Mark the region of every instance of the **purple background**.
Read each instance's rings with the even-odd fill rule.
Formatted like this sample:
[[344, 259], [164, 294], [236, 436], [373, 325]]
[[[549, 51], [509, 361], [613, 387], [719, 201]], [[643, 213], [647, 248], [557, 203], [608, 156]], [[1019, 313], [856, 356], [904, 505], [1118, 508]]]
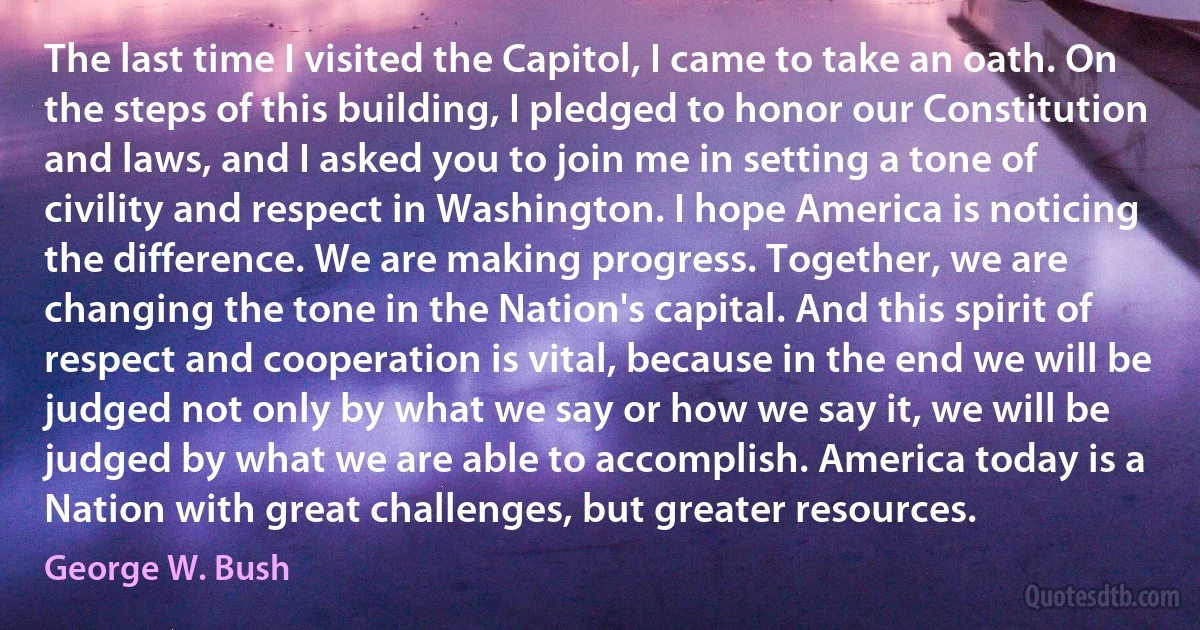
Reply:
[[[500, 112], [513, 90], [532, 100], [553, 93], [658, 100], [668, 93], [806, 100], [916, 99], [940, 91], [964, 100], [1007, 100], [1022, 83], [989, 75], [804, 77], [585, 76], [558, 82], [500, 72], [447, 82], [436, 76], [185, 75], [142, 82], [128, 75], [50, 75], [41, 43], [73, 40], [92, 49], [118, 49], [122, 39], [144, 46], [264, 48], [370, 45], [403, 50], [419, 38], [428, 49], [450, 41], [499, 54], [513, 40], [537, 49], [660, 42], [665, 50], [849, 48], [866, 39], [874, 49], [966, 51], [980, 40], [950, 22], [958, 3], [853, 2], [280, 3], [248, 9], [227, 1], [146, 5], [12, 1], [4, 3], [0, 67], [0, 201], [6, 237], [0, 260], [9, 277], [0, 310], [4, 349], [0, 370], [0, 488], [6, 561], [0, 565], [0, 625], [19, 627], [439, 626], [1082, 625], [1196, 626], [1200, 619], [1192, 594], [1198, 575], [1195, 416], [1200, 293], [1190, 233], [1195, 167], [1096, 167], [1097, 138], [1047, 126], [829, 125], [640, 125], [622, 133], [578, 124], [535, 136], [508, 125], [480, 134], [457, 126], [201, 125], [170, 132], [151, 126], [47, 125], [40, 102], [66, 89], [78, 98], [234, 99], [245, 91], [379, 98], [390, 91], [436, 90], [448, 99], [490, 99]], [[443, 225], [321, 226], [311, 234], [290, 226], [184, 227], [165, 220], [150, 234], [135, 226], [52, 226], [41, 217], [45, 204], [69, 192], [82, 199], [110, 189], [155, 199], [204, 198], [354, 199], [397, 192], [436, 208], [435, 192], [647, 199], [671, 209], [675, 192], [703, 191], [714, 198], [793, 200], [806, 191], [836, 199], [936, 199], [948, 209], [952, 195], [1013, 201], [1055, 193], [1102, 198], [1150, 170], [1159, 174], [1138, 194], [1159, 203], [1131, 233], [1112, 226], [780, 225], [748, 232], [665, 223], [651, 230], [546, 226], [463, 229]], [[931, 348], [1050, 350], [1081, 340], [1112, 341], [1154, 355], [1154, 371], [1145, 375], [928, 375], [616, 378], [422, 376], [321, 379], [278, 375], [78, 379], [43, 374], [43, 351], [100, 347], [234, 349], [248, 339], [265, 349], [404, 349], [426, 342], [487, 352], [492, 339], [518, 349], [599, 340], [619, 348], [627, 338], [653, 349], [776, 349], [784, 343], [818, 352], [839, 341], [888, 353]], [[959, 325], [714, 326], [703, 333], [670, 326], [354, 326], [336, 329], [302, 325], [157, 327], [50, 325], [41, 316], [42, 305], [69, 290], [86, 299], [223, 299], [244, 290], [261, 299], [381, 300], [389, 291], [421, 302], [448, 289], [465, 298], [490, 299], [500, 290], [538, 295], [711, 298], [723, 292], [751, 297], [772, 289], [786, 308], [805, 292], [838, 299], [897, 291], [949, 301], [1031, 291], [1055, 302], [1097, 292], [1091, 324], [996, 327], [975, 333]], [[407, 176], [48, 176], [39, 170], [45, 152], [127, 139], [146, 149], [259, 150], [283, 140], [331, 149], [348, 148], [360, 137], [382, 147], [555, 147], [558, 142], [624, 149], [694, 150], [701, 141], [734, 153], [814, 144], [842, 150], [971, 149], [1000, 153], [1040, 142], [1040, 169], [1034, 175], [873, 175], [856, 184], [841, 176], [577, 176], [560, 183], [510, 176], [452, 176], [438, 184]], [[508, 439], [535, 450], [709, 450], [783, 441], [814, 470], [827, 441], [846, 449], [1017, 450], [1034, 440], [1040, 449], [1082, 451], [1075, 472], [1065, 483], [1050, 475], [737, 475], [717, 483], [690, 475], [236, 475], [232, 452], [216, 482], [180, 473], [107, 482], [86, 474], [41, 483], [43, 444], [82, 449], [99, 439], [110, 449], [152, 448], [164, 441], [230, 451], [272, 441], [289, 449], [471, 450]], [[830, 425], [643, 426], [614, 421], [598, 434], [586, 426], [381, 427], [371, 434], [332, 421], [318, 433], [282, 426], [84, 426], [41, 432], [44, 397], [81, 398], [98, 389], [107, 397], [148, 398], [167, 388], [175, 399], [292, 400], [302, 390], [334, 401], [344, 389], [377, 401], [422, 396], [563, 400], [668, 400], [673, 390], [693, 400], [884, 400], [890, 391], [909, 396], [926, 413], [916, 430], [875, 421], [865, 432]], [[68, 525], [43, 523], [45, 493], [117, 493], [123, 500], [201, 498], [209, 492], [268, 500], [406, 497], [423, 501], [442, 489], [468, 500], [562, 500], [573, 526], [528, 526], [511, 533], [496, 525], [296, 525], [271, 533], [265, 525]], [[350, 242], [367, 250], [492, 248], [507, 240], [545, 248], [744, 249], [760, 274], [561, 283], [542, 277], [320, 275], [308, 242]], [[605, 499], [681, 499], [966, 501], [973, 524], [684, 525], [666, 533], [646, 525], [584, 526], [580, 506], [585, 489]], [[1064, 250], [1071, 256], [1070, 273], [1040, 278], [953, 276], [850, 276], [833, 283], [768, 273], [764, 242], [788, 242], [795, 248], [854, 248], [877, 240], [899, 249]], [[311, 271], [295, 275], [50, 276], [40, 253], [60, 241], [111, 252], [131, 239], [177, 241], [186, 249], [291, 249]], [[41, 565], [54, 552], [78, 559], [165, 560], [165, 554], [279, 555], [292, 566], [290, 582], [98, 584], [49, 581]], [[1113, 421], [1097, 426], [935, 426], [926, 408], [929, 399], [1006, 400], [1049, 390], [1110, 403]], [[1027, 584], [1182, 589], [1184, 607], [1173, 611], [1030, 611], [1021, 593]], [[1152, 160], [1187, 154], [1197, 134], [1194, 100], [1135, 87], [1156, 113], [1170, 110], [1185, 123], [1153, 130]], [[999, 42], [1026, 29], [1080, 36], [1063, 17], [1038, 2], [977, 26]], [[1091, 441], [1105, 450], [1146, 454], [1146, 474], [1088, 475], [1084, 458]], [[1162, 70], [1183, 85], [1196, 78], [1195, 66]]]

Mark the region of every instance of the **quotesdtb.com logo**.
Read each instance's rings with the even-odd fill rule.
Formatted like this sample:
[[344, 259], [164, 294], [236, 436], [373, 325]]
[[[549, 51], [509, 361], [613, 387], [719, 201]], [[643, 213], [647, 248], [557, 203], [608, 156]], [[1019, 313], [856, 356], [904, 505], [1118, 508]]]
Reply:
[[1177, 589], [1131, 589], [1122, 583], [1116, 585], [1106, 584], [1101, 588], [1079, 588], [1072, 586], [1050, 588], [1035, 584], [1029, 584], [1024, 591], [1024, 601], [1027, 607], [1035, 610], [1072, 608], [1095, 609], [1175, 609], [1181, 606], [1181, 592]]

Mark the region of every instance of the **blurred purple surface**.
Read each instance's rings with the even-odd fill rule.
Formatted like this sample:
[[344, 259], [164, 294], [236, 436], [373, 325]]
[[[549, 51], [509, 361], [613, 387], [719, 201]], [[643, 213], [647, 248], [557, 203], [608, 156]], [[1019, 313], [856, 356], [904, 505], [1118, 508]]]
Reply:
[[[47, 225], [41, 208], [68, 191], [82, 198], [110, 189], [155, 199], [245, 197], [334, 200], [400, 194], [428, 202], [437, 191], [644, 198], [670, 209], [676, 191], [733, 199], [796, 199], [800, 193], [851, 199], [929, 198], [948, 206], [954, 192], [986, 200], [1112, 194], [1060, 133], [1038, 124], [1011, 129], [965, 125], [637, 126], [623, 133], [576, 125], [536, 136], [507, 126], [478, 134], [456, 126], [205, 125], [172, 132], [148, 127], [46, 125], [40, 104], [49, 95], [232, 99], [247, 91], [369, 98], [400, 90], [434, 90], [454, 99], [490, 98], [500, 108], [512, 90], [534, 98], [559, 90], [587, 99], [598, 92], [657, 101], [669, 92], [807, 100], [914, 99], [941, 90], [963, 100], [1008, 100], [1012, 88], [998, 77], [981, 75], [780, 78], [640, 76], [632, 81], [600, 76], [557, 82], [499, 72], [443, 84], [437, 77], [265, 75], [165, 78], [142, 86], [126, 75], [48, 75], [41, 42], [71, 40], [94, 47], [177, 45], [186, 50], [212, 42], [249, 49], [363, 44], [399, 48], [419, 39], [429, 47], [452, 41], [497, 53], [511, 40], [538, 48], [659, 42], [669, 50], [851, 47], [864, 38], [876, 49], [967, 51], [969, 44], [947, 22], [957, 4], [906, 2], [499, 3], [281, 2], [248, 9], [235, 2], [173, 2], [135, 7], [118, 2], [40, 3], [12, 0], [1, 4], [0, 201], [7, 239], [0, 260], [10, 276], [0, 310], [4, 344], [0, 396], [6, 428], [0, 442], [0, 494], [8, 559], [0, 570], [0, 624], [11, 627], [722, 626], [1197, 626], [1198, 529], [1195, 423], [1200, 280], [1175, 241], [1144, 227], [1125, 233], [1114, 226], [780, 225], [748, 232], [665, 223], [650, 231], [602, 226], [580, 233], [563, 226], [505, 226], [463, 230], [433, 222], [417, 225], [223, 228]], [[236, 348], [249, 339], [265, 349], [404, 349], [427, 342], [487, 352], [493, 339], [517, 349], [600, 340], [619, 347], [626, 338], [656, 349], [776, 349], [784, 343], [818, 352], [842, 340], [877, 351], [946, 350], [958, 338], [970, 349], [1049, 350], [1082, 340], [1112, 341], [1154, 355], [1149, 375], [835, 375], [752, 377], [591, 378], [466, 376], [325, 379], [282, 376], [115, 378], [103, 384], [42, 373], [43, 351], [98, 346]], [[324, 327], [217, 325], [205, 333], [167, 324], [141, 333], [128, 326], [49, 325], [40, 306], [67, 291], [93, 299], [221, 299], [244, 290], [259, 299], [381, 300], [389, 292], [422, 302], [449, 289], [464, 299], [491, 299], [500, 289], [542, 295], [710, 298], [723, 293], [753, 296], [772, 289], [789, 306], [804, 292], [839, 298], [896, 291], [951, 301], [1034, 290], [1050, 300], [1097, 292], [1091, 324], [995, 328], [974, 333], [960, 325], [715, 326], [701, 334], [678, 327], [442, 325]], [[603, 400], [713, 399], [883, 400], [890, 391], [916, 399], [1007, 400], [1050, 389], [1110, 403], [1113, 421], [1083, 429], [1065, 426], [889, 426], [877, 419], [865, 432], [830, 425], [644, 426], [613, 421], [606, 427], [383, 427], [371, 433], [332, 423], [317, 433], [289, 426], [129, 426], [115, 433], [87, 425], [41, 433], [44, 397], [80, 398], [97, 389], [112, 397], [147, 398], [166, 388], [178, 399], [292, 400], [302, 391], [335, 400], [343, 390], [378, 401], [423, 396]], [[448, 147], [600, 145], [624, 149], [692, 150], [702, 141], [731, 152], [813, 145], [850, 151], [961, 148], [1001, 152], [1040, 142], [1041, 169], [1033, 175], [872, 175], [859, 184], [840, 176], [577, 176], [560, 183], [511, 176], [428, 179], [399, 176], [48, 176], [38, 171], [44, 151], [128, 139], [148, 148], [261, 149], [283, 140], [334, 149], [360, 137], [376, 145]], [[291, 449], [471, 450], [488, 441], [584, 450], [719, 449], [784, 441], [813, 469], [827, 441], [848, 449], [973, 451], [977, 447], [1081, 450], [1081, 463], [1066, 483], [1047, 475], [739, 475], [717, 483], [689, 475], [237, 475], [231, 453], [215, 483], [180, 473], [107, 482], [83, 475], [41, 483], [44, 443], [80, 449], [100, 439], [107, 448], [149, 448], [167, 441], [230, 451], [272, 441]], [[1051, 277], [855, 276], [827, 283], [767, 273], [561, 283], [538, 277], [446, 277], [319, 275], [308, 242], [350, 242], [369, 251], [493, 247], [507, 240], [547, 248], [742, 248], [763, 271], [769, 260], [762, 242], [847, 249], [880, 240], [893, 249], [1066, 250], [1071, 272]], [[571, 528], [420, 525], [291, 526], [279, 533], [256, 525], [68, 525], [43, 523], [46, 492], [118, 493], [124, 500], [242, 494], [257, 500], [384, 498], [394, 491], [418, 501], [444, 490], [475, 499], [559, 500], [574, 514]], [[668, 532], [638, 526], [584, 526], [579, 506], [585, 490], [606, 499], [962, 500], [978, 521], [960, 525], [685, 525]], [[310, 273], [278, 276], [49, 276], [40, 252], [61, 240], [109, 251], [133, 239], [178, 241], [190, 248], [268, 248], [297, 250]], [[292, 566], [291, 582], [242, 584], [160, 582], [137, 587], [51, 582], [41, 571], [46, 556], [160, 558], [166, 553], [281, 554]], [[1029, 611], [1021, 595], [1026, 584], [1093, 586], [1181, 588], [1184, 608], [1176, 611]], [[1085, 475], [1082, 462], [1091, 441], [1110, 451], [1146, 453], [1146, 474]], [[1194, 168], [1181, 168], [1149, 194], [1196, 186]], [[1167, 208], [1183, 218], [1194, 205]]]

